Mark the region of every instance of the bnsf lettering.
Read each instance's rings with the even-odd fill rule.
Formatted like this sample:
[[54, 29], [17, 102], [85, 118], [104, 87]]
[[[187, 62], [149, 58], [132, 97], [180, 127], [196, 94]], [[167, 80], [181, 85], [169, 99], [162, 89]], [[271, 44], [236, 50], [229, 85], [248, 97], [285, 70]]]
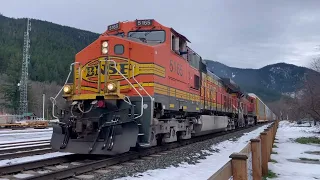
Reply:
[[[88, 77], [97, 76], [98, 74], [98, 65], [94, 66], [91, 66], [86, 68], [87, 72], [86, 77]], [[128, 74], [129, 66], [128, 64], [118, 64], [118, 67], [117, 67], [120, 72], [125, 75]], [[111, 75], [120, 75], [117, 71], [113, 64], [109, 65], [109, 69], [108, 74]], [[105, 66], [103, 63], [100, 70], [102, 75], [103, 74], [104, 76], [105, 72]]]
[[95, 72], [95, 67], [87, 67], [87, 77], [94, 76]]

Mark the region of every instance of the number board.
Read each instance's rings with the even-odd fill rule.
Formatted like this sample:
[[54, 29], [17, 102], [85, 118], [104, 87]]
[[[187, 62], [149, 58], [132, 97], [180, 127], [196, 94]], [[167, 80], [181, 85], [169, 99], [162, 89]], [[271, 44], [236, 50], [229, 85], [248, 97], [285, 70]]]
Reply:
[[153, 19], [148, 19], [144, 20], [136, 20], [136, 26], [138, 27], [145, 26], [149, 26], [153, 25]]
[[118, 23], [113, 24], [108, 26], [108, 31], [114, 31], [120, 29], [120, 24]]

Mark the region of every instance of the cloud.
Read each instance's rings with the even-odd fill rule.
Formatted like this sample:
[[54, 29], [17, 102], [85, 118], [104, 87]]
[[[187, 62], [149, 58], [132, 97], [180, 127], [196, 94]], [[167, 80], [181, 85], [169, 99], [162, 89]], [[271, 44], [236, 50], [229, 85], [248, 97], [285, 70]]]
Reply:
[[262, 1], [244, 0], [240, 1], [210, 0], [195, 1], [191, 0], [178, 0], [174, 1], [168, 0], [154, 1], [144, 0], [128, 1], [130, 0], [114, 1], [97, 0], [93, 1], [73, 0], [61, 0], [49, 1], [31, 0], [27, 1], [11, 0], [5, 2], [1, 2], [0, 12], [9, 17], [29, 17], [49, 21], [60, 24], [100, 33], [104, 32], [108, 25], [120, 21], [147, 18], [154, 18], [164, 25], [172, 27], [189, 38], [192, 42], [190, 46], [204, 58], [218, 61], [234, 67], [251, 68], [259, 68], [266, 65], [278, 62], [283, 62], [292, 63], [297, 65], [308, 66], [311, 59], [319, 54], [320, 49], [315, 49], [320, 43], [320, 14], [318, 8], [320, 5], [320, 1], [316, 0], [300, 1], [302, 0], [286, 0], [280, 1], [274, 0]]

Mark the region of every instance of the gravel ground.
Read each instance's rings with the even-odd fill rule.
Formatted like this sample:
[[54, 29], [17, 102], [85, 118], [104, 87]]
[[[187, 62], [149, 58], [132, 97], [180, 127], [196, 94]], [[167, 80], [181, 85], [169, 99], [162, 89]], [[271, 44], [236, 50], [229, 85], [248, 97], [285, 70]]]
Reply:
[[90, 173], [86, 173], [86, 175], [94, 175], [94, 179], [105, 180], [109, 180], [129, 176], [139, 176], [136, 174], [144, 172], [148, 170], [157, 169], [163, 169], [167, 167], [172, 166], [178, 167], [180, 163], [185, 162], [192, 164], [196, 164], [201, 159], [205, 159], [209, 155], [208, 152], [219, 152], [219, 149], [209, 148], [213, 145], [226, 140], [236, 140], [244, 134], [250, 132], [255, 129], [256, 129], [260, 126], [251, 128], [239, 131], [232, 134], [229, 134], [218, 137], [200, 142], [195, 143], [187, 145], [188, 146], [181, 147], [164, 152], [165, 154], [158, 153], [161, 156], [154, 156], [148, 158], [150, 159], [145, 159], [142, 161], [135, 162], [131, 164], [122, 165], [115, 166], [111, 171], [109, 167], [105, 169], [110, 171], [106, 173], [100, 173], [94, 172]]

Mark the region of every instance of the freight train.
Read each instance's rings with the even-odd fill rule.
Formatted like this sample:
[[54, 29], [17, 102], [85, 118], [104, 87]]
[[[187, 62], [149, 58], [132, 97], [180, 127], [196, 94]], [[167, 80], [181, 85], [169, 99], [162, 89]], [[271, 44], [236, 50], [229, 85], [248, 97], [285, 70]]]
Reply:
[[[163, 25], [153, 19], [143, 19], [116, 23], [108, 26], [107, 30], [96, 40], [75, 55], [75, 62], [70, 65], [70, 72], [63, 88], [63, 96], [65, 103], [63, 107], [57, 107], [55, 99], [59, 96], [52, 98], [53, 106], [53, 115], [59, 119], [59, 123], [53, 125], [53, 132], [51, 140], [52, 148], [59, 151], [83, 154], [92, 154], [115, 155], [127, 152], [132, 148], [146, 148], [216, 132], [221, 131], [226, 131], [267, 121], [275, 120], [276, 116], [257, 96], [244, 93], [235, 82], [227, 78], [220, 78], [210, 71], [202, 57], [188, 46], [189, 40], [172, 28]], [[69, 79], [73, 79], [70, 84]]]

